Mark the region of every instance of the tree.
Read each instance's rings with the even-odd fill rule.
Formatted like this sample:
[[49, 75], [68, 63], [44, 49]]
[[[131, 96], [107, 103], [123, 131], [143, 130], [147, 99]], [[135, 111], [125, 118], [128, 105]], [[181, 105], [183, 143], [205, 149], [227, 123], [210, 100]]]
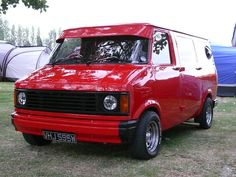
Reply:
[[4, 32], [5, 33], [4, 36], [4, 40], [6, 40], [6, 41], [10, 39], [10, 31], [9, 24], [7, 20], [4, 20], [3, 24]]
[[0, 16], [0, 40], [9, 40], [10, 38], [10, 33], [9, 24], [7, 20], [5, 20], [3, 21]]
[[38, 27], [36, 40], [37, 46], [43, 46], [42, 40], [40, 36], [40, 28], [39, 29]]
[[57, 38], [59, 38], [60, 37], [62, 33], [62, 29], [60, 27], [58, 30]]
[[23, 44], [22, 40], [23, 36], [22, 27], [20, 26], [18, 26], [17, 34], [17, 38], [16, 43], [18, 46], [22, 46]]
[[[47, 4], [47, 0], [21, 0], [21, 1], [26, 7], [31, 8], [36, 10], [40, 10], [40, 12], [45, 11], [46, 11], [46, 10], [49, 6]], [[19, 4], [20, 0], [1, 0], [2, 4], [1, 2], [0, 9], [0, 14], [2, 13], [6, 14], [6, 12], [9, 8], [10, 7], [12, 6], [14, 8]]]
[[55, 29], [51, 30], [48, 34], [48, 39], [45, 40], [46, 45], [51, 49], [55, 47], [56, 43], [57, 34]]
[[30, 41], [32, 46], [36, 45], [35, 42], [35, 30], [33, 26], [32, 26], [30, 38]]
[[9, 42], [14, 45], [16, 45], [16, 41], [17, 37], [16, 36], [16, 32], [15, 25], [12, 25], [10, 36]]
[[0, 17], [0, 40], [4, 40], [5, 31], [4, 30], [4, 23], [2, 19]]
[[29, 41], [29, 29], [27, 28], [23, 28], [22, 38], [23, 46], [31, 46], [30, 42]]

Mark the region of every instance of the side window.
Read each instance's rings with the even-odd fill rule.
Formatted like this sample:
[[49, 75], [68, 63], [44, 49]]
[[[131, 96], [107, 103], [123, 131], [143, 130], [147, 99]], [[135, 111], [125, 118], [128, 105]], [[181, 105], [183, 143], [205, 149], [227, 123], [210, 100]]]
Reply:
[[167, 33], [155, 31], [153, 37], [152, 55], [152, 60], [153, 64], [171, 64], [171, 61], [169, 48], [168, 37]]
[[194, 42], [197, 55], [198, 62], [200, 65], [204, 65], [208, 63], [209, 63], [209, 61], [213, 60], [212, 57], [212, 52], [209, 46], [208, 41], [203, 40], [199, 39], [197, 40], [194, 41]]
[[178, 51], [179, 56], [181, 64], [185, 66], [192, 66], [196, 64], [197, 63], [197, 59], [195, 49], [194, 43], [193, 43], [192, 39], [177, 36], [176, 39], [176, 40]]
[[210, 59], [211, 59], [212, 55], [212, 53], [211, 49], [207, 46], [205, 46], [205, 53], [207, 58]]

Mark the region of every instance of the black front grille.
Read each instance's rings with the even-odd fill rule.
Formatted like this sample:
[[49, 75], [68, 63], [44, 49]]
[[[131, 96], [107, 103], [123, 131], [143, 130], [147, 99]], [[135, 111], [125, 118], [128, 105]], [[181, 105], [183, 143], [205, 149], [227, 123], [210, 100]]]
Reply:
[[16, 107], [23, 108], [37, 110], [49, 111], [54, 112], [78, 113], [98, 113], [99, 111], [99, 107], [97, 107], [98, 99], [98, 98], [97, 94], [93, 93], [86, 92], [64, 91], [53, 91], [31, 90], [25, 90], [23, 91], [26, 93], [27, 101], [25, 106], [16, 105], [18, 106]]
[[[49, 90], [36, 90], [20, 89], [16, 89], [16, 108], [44, 111], [51, 112], [60, 112], [67, 113], [84, 114], [116, 115], [128, 115], [128, 112], [120, 112], [120, 106], [117, 106], [117, 108], [111, 111], [104, 109], [103, 102], [104, 98], [108, 95], [113, 95], [117, 100], [117, 104], [120, 105], [120, 96], [129, 94], [126, 92], [96, 92], [74, 91]], [[19, 92], [24, 92], [26, 95], [26, 105], [20, 105], [17, 100]]]

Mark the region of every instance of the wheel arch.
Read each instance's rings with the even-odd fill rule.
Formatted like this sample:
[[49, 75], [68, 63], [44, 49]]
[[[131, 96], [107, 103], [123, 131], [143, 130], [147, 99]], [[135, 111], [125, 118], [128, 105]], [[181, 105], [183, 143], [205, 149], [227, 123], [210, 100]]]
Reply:
[[160, 119], [161, 115], [160, 117], [160, 113], [159, 109], [155, 108], [157, 107], [151, 106], [153, 107], [149, 107], [142, 112], [141, 115], [141, 116], [147, 112], [150, 111], [155, 112], [159, 117]]
[[139, 106], [139, 107], [135, 112], [133, 116], [135, 118], [139, 119], [145, 112], [149, 111], [153, 111], [157, 113], [160, 118], [161, 116], [161, 109], [160, 105], [158, 101], [149, 99], [149, 100], [146, 101], [146, 102]]
[[163, 123], [163, 122], [161, 110], [160, 104], [157, 101], [153, 100], [148, 100], [146, 103], [141, 106], [140, 107], [135, 113], [134, 117], [139, 121], [140, 121], [140, 119], [146, 112], [151, 111], [155, 112], [158, 116], [160, 120], [161, 126]]
[[213, 98], [212, 91], [213, 90], [209, 89], [207, 91], [203, 96], [201, 102], [201, 104], [198, 111], [197, 110], [197, 115], [196, 113], [194, 117], [198, 117], [201, 113], [205, 102], [208, 97], [212, 100]]

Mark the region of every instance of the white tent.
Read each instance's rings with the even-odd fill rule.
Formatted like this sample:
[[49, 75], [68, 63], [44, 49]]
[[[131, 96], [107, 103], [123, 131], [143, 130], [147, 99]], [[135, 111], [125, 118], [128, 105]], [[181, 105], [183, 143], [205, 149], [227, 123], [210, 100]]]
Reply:
[[49, 55], [51, 51], [48, 47], [17, 47], [6, 42], [2, 41], [0, 41], [0, 80], [7, 81], [5, 80], [14, 81], [24, 76], [29, 74], [36, 69], [43, 66], [49, 62]]

